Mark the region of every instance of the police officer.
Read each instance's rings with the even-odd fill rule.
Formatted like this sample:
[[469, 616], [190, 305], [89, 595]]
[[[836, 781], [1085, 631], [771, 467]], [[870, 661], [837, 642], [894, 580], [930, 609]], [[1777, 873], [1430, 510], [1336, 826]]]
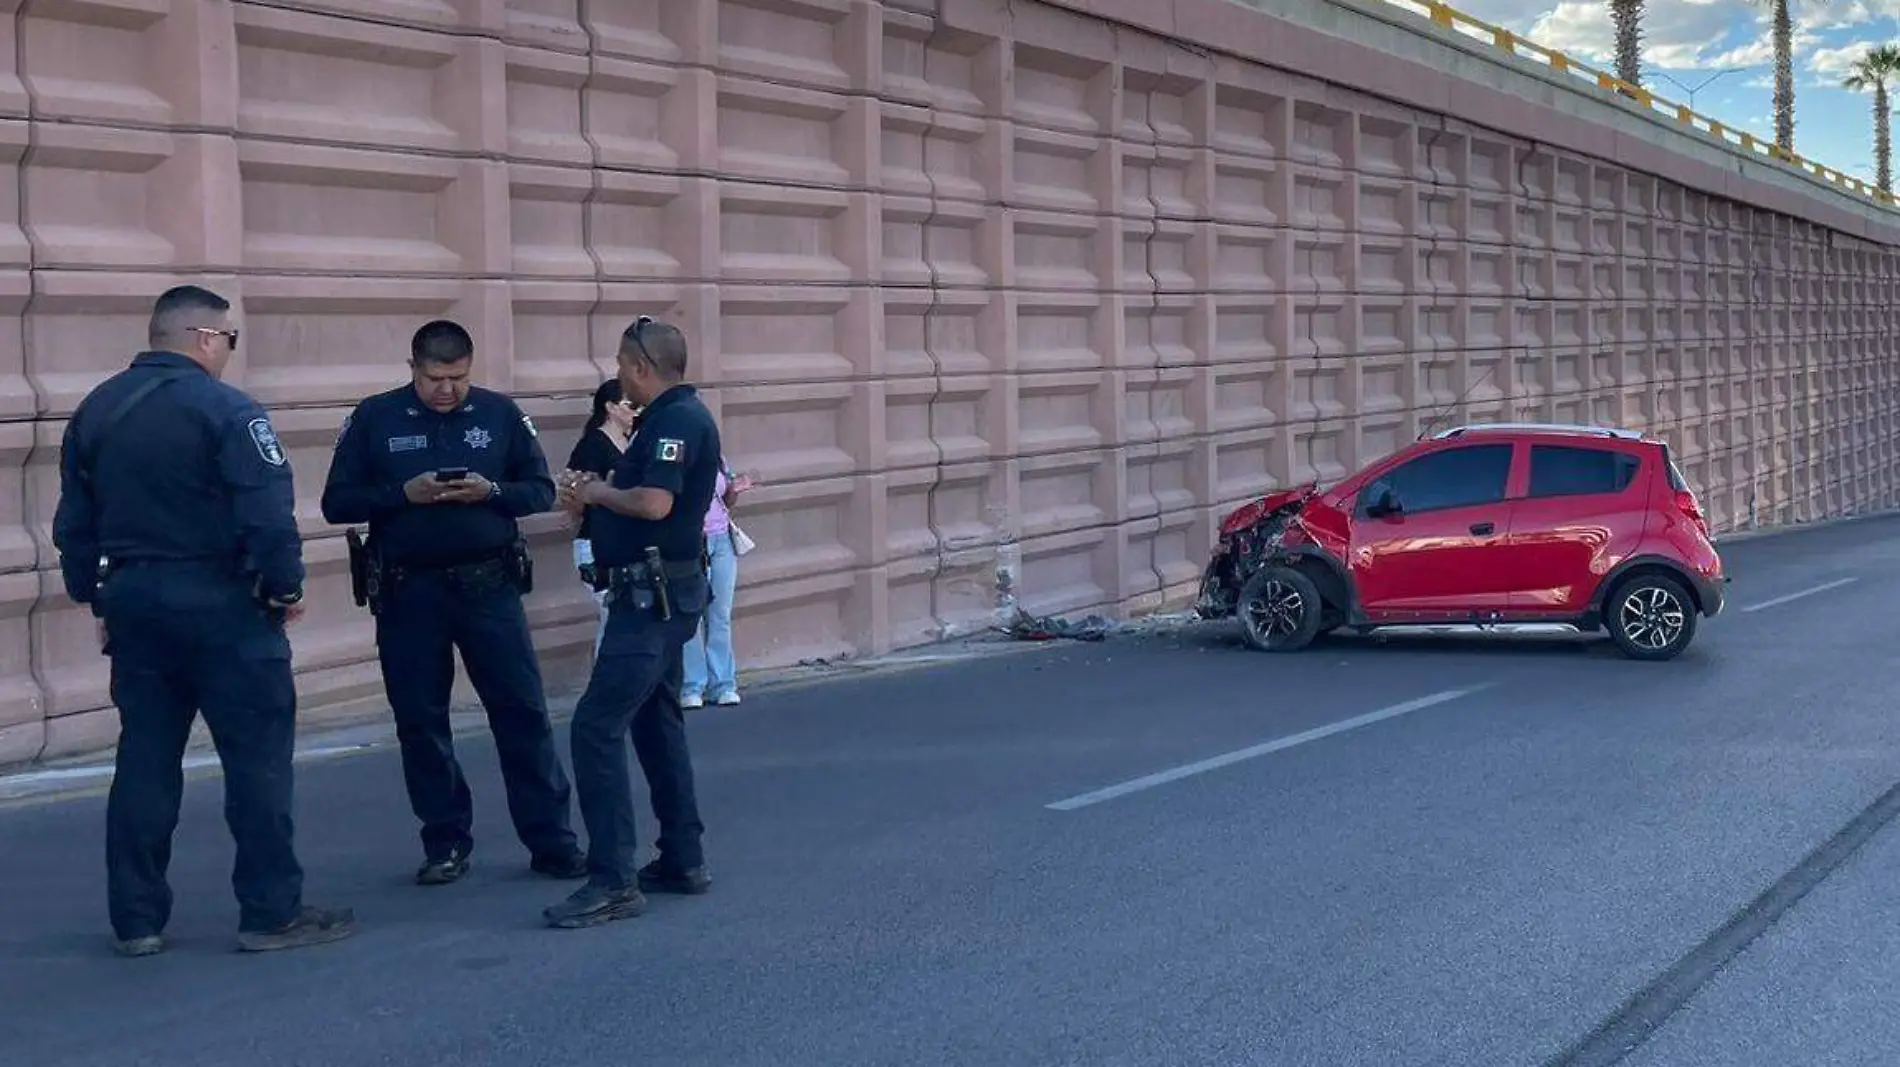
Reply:
[[194, 717], [203, 712], [223, 767], [227, 824], [236, 844], [233, 887], [240, 906], [239, 947], [247, 952], [286, 949], [337, 941], [355, 932], [352, 912], [304, 906], [301, 868], [294, 852], [292, 806], [296, 698], [285, 622], [299, 616], [304, 572], [290, 466], [266, 414], [251, 397], [219, 380], [239, 340], [226, 299], [201, 287], [180, 285], [157, 298], [149, 322], [149, 349], [83, 399], [65, 431], [60, 460], [61, 491], [52, 529], [68, 594], [98, 617], [121, 731], [107, 810], [108, 907], [118, 953], [136, 957], [161, 953], [173, 902], [166, 875], [182, 797], [182, 761]]
[[439, 320], [422, 325], [411, 338], [411, 383], [363, 400], [343, 422], [320, 506], [330, 523], [365, 523], [380, 595], [372, 602], [381, 668], [397, 731], [408, 795], [421, 828], [424, 861], [415, 875], [419, 885], [448, 885], [466, 874], [473, 846], [471, 794], [454, 752], [449, 707], [457, 648], [495, 737], [511, 818], [536, 872], [556, 878], [583, 878], [586, 864], [570, 825], [570, 785], [556, 754], [541, 676], [521, 598], [531, 583], [531, 563], [516, 520], [550, 508], [556, 490], [531, 420], [508, 396], [470, 385], [474, 346], [468, 331], [454, 322]]
[[[642, 891], [698, 894], [711, 888], [700, 845], [702, 833], [680, 699], [684, 645], [696, 632], [710, 592], [704, 569], [703, 522], [712, 501], [721, 451], [716, 423], [685, 378], [688, 352], [679, 329], [641, 317], [623, 334], [618, 352], [618, 373], [625, 398], [644, 407], [641, 427], [608, 480], [576, 476], [563, 487], [563, 503], [586, 506], [593, 538], [596, 577], [608, 591], [608, 619], [588, 687], [577, 705], [572, 724], [572, 754], [579, 805], [589, 836], [589, 882], [543, 914], [555, 928], [588, 927], [641, 914], [646, 904]], [[636, 828], [626, 751], [628, 732], [648, 783], [659, 827], [658, 859], [636, 871]]]

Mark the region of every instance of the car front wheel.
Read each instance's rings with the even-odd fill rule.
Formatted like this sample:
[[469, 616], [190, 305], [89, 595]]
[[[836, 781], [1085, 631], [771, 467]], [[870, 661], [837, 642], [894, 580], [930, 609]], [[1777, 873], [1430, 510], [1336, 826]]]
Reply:
[[1324, 605], [1315, 584], [1306, 575], [1295, 569], [1282, 566], [1268, 566], [1251, 576], [1240, 591], [1237, 608], [1247, 641], [1255, 649], [1274, 652], [1296, 651], [1305, 648], [1317, 636], [1322, 624]]
[[1696, 632], [1698, 616], [1690, 595], [1678, 580], [1664, 574], [1645, 574], [1629, 580], [1619, 587], [1611, 600], [1605, 621], [1612, 637], [1625, 655], [1635, 659], [1656, 661], [1672, 659], [1689, 646]]

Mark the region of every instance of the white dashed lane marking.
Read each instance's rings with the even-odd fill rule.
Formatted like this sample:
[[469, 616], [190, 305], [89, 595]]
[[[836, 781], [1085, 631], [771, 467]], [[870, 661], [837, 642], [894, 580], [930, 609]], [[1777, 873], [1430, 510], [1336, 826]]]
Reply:
[[1481, 685], [1435, 693], [1313, 729], [1130, 780], [1048, 804], [1047, 810], [1072, 811], [1259, 757], [1282, 751], [1468, 696], [1489, 687], [1490, 682]]
[[1782, 605], [1814, 595], [1851, 584], [1858, 581], [1858, 577], [1848, 577], [1800, 590], [1742, 608], [1743, 613], [1751, 613]]

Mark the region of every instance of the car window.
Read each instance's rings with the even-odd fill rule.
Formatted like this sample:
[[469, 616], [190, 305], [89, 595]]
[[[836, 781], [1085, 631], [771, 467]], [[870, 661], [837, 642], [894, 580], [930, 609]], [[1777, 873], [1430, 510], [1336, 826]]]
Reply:
[[1529, 496], [1534, 497], [1619, 493], [1631, 483], [1639, 467], [1639, 460], [1629, 454], [1600, 448], [1542, 445], [1532, 445], [1531, 450]]
[[1394, 487], [1405, 512], [1409, 513], [1482, 504], [1500, 501], [1505, 497], [1512, 456], [1512, 444], [1491, 444], [1450, 449], [1433, 453], [1408, 462], [1387, 473], [1379, 482]]
[[1665, 464], [1672, 490], [1678, 492], [1689, 492], [1690, 488], [1685, 476], [1676, 463], [1671, 452], [1665, 444], [1662, 449]]

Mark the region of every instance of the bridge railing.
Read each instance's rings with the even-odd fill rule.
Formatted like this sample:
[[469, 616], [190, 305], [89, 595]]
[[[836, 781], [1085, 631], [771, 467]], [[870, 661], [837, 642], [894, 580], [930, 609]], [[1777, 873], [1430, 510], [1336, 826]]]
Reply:
[[1597, 90], [1623, 97], [1627, 101], [1746, 152], [1802, 170], [1838, 188], [1892, 209], [1900, 206], [1894, 195], [1879, 191], [1872, 183], [1778, 147], [1774, 143], [1695, 111], [1646, 88], [1626, 83], [1614, 75], [1530, 40], [1509, 29], [1476, 18], [1438, 0], [1382, 0], [1389, 5], [1429, 19], [1441, 27], [1489, 45], [1516, 58], [1546, 66], [1553, 73], [1569, 76], [1594, 86]]

